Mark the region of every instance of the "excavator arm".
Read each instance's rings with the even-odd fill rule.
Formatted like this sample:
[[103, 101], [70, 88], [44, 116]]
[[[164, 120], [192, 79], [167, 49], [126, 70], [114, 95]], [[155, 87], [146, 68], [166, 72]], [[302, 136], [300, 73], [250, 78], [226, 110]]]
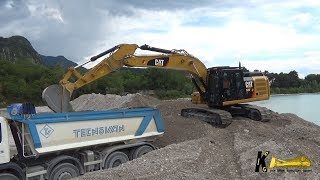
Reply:
[[[68, 71], [63, 77], [63, 78], [60, 82], [60, 83], [70, 94], [71, 95], [73, 91], [102, 77], [112, 72], [117, 70], [123, 66], [123, 62], [126, 57], [134, 53], [139, 46], [135, 44], [121, 44], [119, 45], [114, 47], [98, 55], [91, 58], [89, 62], [92, 62], [105, 55], [110, 53], [110, 56], [106, 58], [99, 63], [83, 75], [80, 74], [74, 67], [70, 67]], [[74, 82], [69, 81], [72, 76], [74, 76], [78, 79]]]
[[[73, 91], [102, 77], [115, 71], [124, 66], [135, 67], [151, 67], [180, 70], [189, 72], [192, 76], [192, 80], [196, 87], [199, 93], [195, 93], [196, 99], [200, 99], [205, 97], [204, 95], [206, 88], [207, 69], [203, 63], [200, 60], [183, 50], [168, 50], [151, 47], [147, 45], [139, 46], [135, 44], [121, 44], [93, 57], [87, 62], [81, 65], [80, 66], [96, 60], [101, 57], [109, 54], [109, 56], [103, 60], [83, 75], [78, 72], [75, 67], [70, 67], [63, 77], [59, 85], [51, 85], [44, 90], [42, 96], [44, 100], [51, 109], [56, 112], [67, 112], [72, 110], [69, 102]], [[161, 53], [163, 54], [149, 55], [135, 55], [135, 51], [138, 49], [152, 51]], [[77, 79], [73, 82], [69, 81], [73, 75]]]
[[192, 75], [192, 80], [200, 94], [204, 98], [204, 94], [206, 90], [207, 70], [206, 66], [197, 58], [189, 54], [183, 50], [174, 50], [170, 51], [170, 53], [166, 50], [155, 48], [145, 45], [140, 47], [140, 49], [145, 50], [154, 51], [163, 53], [167, 53], [169, 54], [149, 55], [131, 55], [124, 59], [124, 65], [131, 67], [152, 67], [168, 69], [172, 69], [186, 71]]

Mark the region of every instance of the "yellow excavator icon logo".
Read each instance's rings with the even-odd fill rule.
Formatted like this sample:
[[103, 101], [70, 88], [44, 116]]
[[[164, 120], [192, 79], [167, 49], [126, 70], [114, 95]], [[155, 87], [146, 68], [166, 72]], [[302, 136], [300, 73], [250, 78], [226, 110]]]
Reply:
[[269, 168], [279, 167], [288, 168], [306, 168], [311, 167], [311, 162], [308, 158], [307, 156], [299, 156], [295, 158], [286, 160], [282, 160], [274, 157], [273, 155], [272, 157]]
[[[291, 168], [308, 168], [312, 165], [310, 160], [307, 156], [303, 155], [291, 159], [285, 160], [279, 159], [273, 156], [272, 157], [270, 162], [269, 169], [277, 168], [282, 168], [286, 169]], [[271, 152], [267, 151], [262, 155], [262, 151], [259, 151], [258, 154], [256, 164], [255, 172], [259, 172], [261, 165], [262, 171], [263, 172], [267, 172], [268, 170], [266, 164], [265, 159], [269, 154]]]

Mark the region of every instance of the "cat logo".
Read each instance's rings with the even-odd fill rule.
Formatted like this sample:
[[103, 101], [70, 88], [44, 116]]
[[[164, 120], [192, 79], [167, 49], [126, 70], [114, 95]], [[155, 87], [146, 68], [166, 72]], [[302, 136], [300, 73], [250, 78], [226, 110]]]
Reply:
[[155, 59], [154, 62], [155, 60], [155, 65], [158, 66], [163, 66], [164, 64], [164, 60], [160, 59]]
[[246, 80], [245, 85], [247, 89], [249, 88], [252, 88], [253, 86], [253, 82], [251, 81], [247, 81]]
[[158, 66], [162, 67], [166, 66], [169, 61], [169, 57], [165, 57], [161, 58], [156, 58], [148, 61], [147, 65], [150, 66]]

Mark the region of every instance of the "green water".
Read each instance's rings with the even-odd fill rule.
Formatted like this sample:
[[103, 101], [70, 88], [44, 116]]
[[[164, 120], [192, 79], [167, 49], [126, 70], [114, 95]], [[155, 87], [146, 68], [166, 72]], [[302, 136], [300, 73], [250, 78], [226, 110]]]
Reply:
[[252, 103], [258, 105], [266, 107], [274, 111], [281, 113], [293, 113], [306, 120], [317, 124], [320, 125], [320, 94], [300, 94], [296, 95], [279, 95], [271, 96], [270, 100], [265, 101], [261, 101]]

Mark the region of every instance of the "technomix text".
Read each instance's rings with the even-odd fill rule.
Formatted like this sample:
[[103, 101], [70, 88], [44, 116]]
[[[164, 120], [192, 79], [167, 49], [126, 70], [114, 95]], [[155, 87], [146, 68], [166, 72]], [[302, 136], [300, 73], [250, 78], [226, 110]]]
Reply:
[[123, 125], [115, 125], [111, 126], [99, 127], [92, 128], [74, 129], [73, 132], [76, 138], [80, 137], [84, 137], [91, 136], [107, 134], [121, 132], [125, 130], [125, 126]]

